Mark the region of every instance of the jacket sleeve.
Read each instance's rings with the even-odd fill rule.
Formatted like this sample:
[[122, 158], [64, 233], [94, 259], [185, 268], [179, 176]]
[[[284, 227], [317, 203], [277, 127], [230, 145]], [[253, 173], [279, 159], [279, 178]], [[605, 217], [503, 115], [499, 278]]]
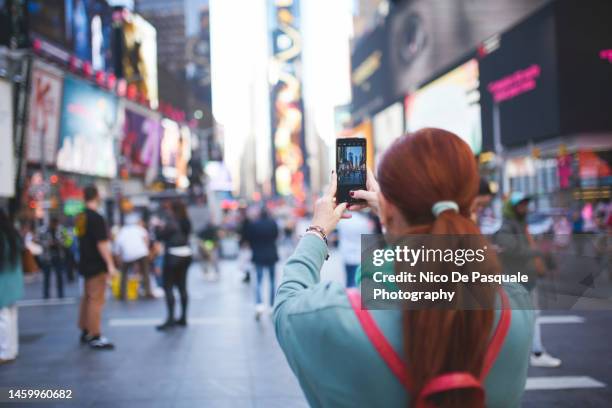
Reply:
[[288, 259], [284, 268], [282, 281], [277, 291], [274, 309], [274, 318], [276, 333], [279, 343], [290, 360], [294, 350], [299, 348], [300, 336], [299, 331], [303, 329], [304, 320], [299, 318], [305, 316], [311, 312], [315, 312], [335, 306], [349, 307], [344, 288], [340, 284], [333, 282], [320, 282], [320, 272], [327, 254], [327, 247], [321, 239], [311, 234], [306, 234], [300, 241], [293, 255]]

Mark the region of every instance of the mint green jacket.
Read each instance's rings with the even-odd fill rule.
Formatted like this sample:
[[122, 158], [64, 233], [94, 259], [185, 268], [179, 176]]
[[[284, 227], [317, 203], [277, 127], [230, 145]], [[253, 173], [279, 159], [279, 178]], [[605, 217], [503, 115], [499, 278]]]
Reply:
[[[407, 407], [409, 399], [408, 394], [370, 343], [347, 299], [344, 287], [336, 282], [320, 282], [320, 271], [327, 253], [326, 245], [318, 237], [306, 234], [300, 241], [293, 255], [287, 260], [282, 281], [278, 289], [274, 309], [274, 319], [277, 338], [293, 371], [297, 377], [311, 407]], [[519, 307], [523, 310], [512, 310], [511, 326], [501, 351], [485, 382], [487, 407], [518, 407], [525, 385], [531, 344], [534, 319], [532, 310], [526, 310], [526, 305], [530, 305], [529, 294], [519, 285], [504, 286], [514, 309]], [[393, 347], [402, 355], [402, 336], [401, 310], [372, 310], [371, 314]], [[500, 315], [497, 310], [495, 326]]]

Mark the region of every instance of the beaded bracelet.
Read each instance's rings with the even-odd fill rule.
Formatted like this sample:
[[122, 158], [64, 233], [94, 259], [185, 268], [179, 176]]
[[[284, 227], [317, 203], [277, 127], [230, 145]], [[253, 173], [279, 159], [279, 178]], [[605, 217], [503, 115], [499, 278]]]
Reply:
[[[324, 230], [322, 227], [314, 225], [310, 226], [306, 229], [307, 234], [309, 232], [313, 232], [319, 235], [323, 240], [328, 248], [329, 248], [328, 240]], [[328, 252], [325, 259], [326, 261], [329, 257], [329, 252]]]

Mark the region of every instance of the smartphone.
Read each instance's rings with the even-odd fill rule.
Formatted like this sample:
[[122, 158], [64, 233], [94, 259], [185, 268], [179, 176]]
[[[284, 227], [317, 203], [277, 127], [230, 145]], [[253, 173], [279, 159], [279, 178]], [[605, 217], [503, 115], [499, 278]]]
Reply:
[[344, 202], [351, 203], [362, 203], [365, 201], [355, 199], [350, 196], [350, 191], [366, 189], [367, 164], [366, 161], [366, 139], [362, 138], [341, 138], [336, 140], [336, 163], [337, 185], [336, 202], [339, 204]]

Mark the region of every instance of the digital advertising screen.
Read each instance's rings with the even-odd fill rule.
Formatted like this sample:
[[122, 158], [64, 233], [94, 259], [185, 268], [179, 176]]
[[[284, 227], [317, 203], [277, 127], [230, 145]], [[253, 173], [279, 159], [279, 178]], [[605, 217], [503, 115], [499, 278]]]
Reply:
[[490, 36], [508, 29], [546, 4], [549, 0], [412, 0], [389, 2], [391, 7], [384, 21], [365, 36], [366, 40], [358, 41], [352, 53], [353, 115], [359, 120], [371, 115], [413, 91], [416, 84], [422, 84], [438, 76], [474, 49], [477, 44]]
[[380, 110], [394, 98], [394, 91], [391, 85], [387, 46], [388, 31], [386, 25], [380, 25], [371, 32], [359, 39], [351, 56], [352, 115], [357, 120], [367, 117], [370, 113]]
[[27, 5], [29, 31], [32, 38], [46, 41], [68, 52], [83, 61], [90, 61], [94, 70], [109, 71], [113, 68], [111, 47], [112, 25], [112, 9], [105, 0], [28, 0]]
[[475, 154], [480, 153], [482, 148], [482, 139], [481, 116], [479, 81], [479, 67], [476, 59], [472, 59], [447, 73], [413, 93], [408, 95], [405, 100], [405, 113], [406, 129], [411, 132], [427, 127], [440, 128], [454, 133], [467, 142]]
[[185, 126], [180, 126], [177, 122], [167, 119], [163, 119], [162, 122], [163, 133], [161, 141], [160, 157], [162, 169], [162, 175], [166, 181], [173, 183], [179, 188], [185, 188], [189, 186], [187, 174], [189, 161], [191, 157], [191, 149], [190, 130]]
[[62, 101], [63, 74], [60, 70], [36, 60], [32, 68], [29, 101], [29, 115], [27, 131], [26, 156], [28, 161], [37, 163], [41, 162], [41, 156], [44, 154], [46, 164], [55, 164], [59, 131], [60, 114]]
[[403, 135], [404, 131], [404, 107], [402, 102], [396, 102], [375, 115], [374, 116], [372, 121], [374, 134], [375, 153], [376, 157], [383, 153], [391, 144], [396, 139]]
[[120, 145], [120, 150], [121, 156], [119, 168], [120, 168], [121, 176], [125, 178], [130, 176], [143, 177], [147, 183], [153, 182], [158, 172], [159, 153], [162, 131], [160, 117], [134, 104], [126, 104], [123, 123], [123, 136]]
[[[112, 46], [111, 42], [112, 34], [112, 8], [103, 0], [92, 0], [87, 3], [88, 38], [82, 41], [83, 45], [79, 47], [81, 53], [77, 52], [76, 40], [77, 35], [85, 39], [84, 34], [78, 31], [73, 33], [75, 47], [74, 48], [75, 52], [79, 58], [91, 61], [93, 70], [111, 71], [113, 67]], [[79, 0], [66, 0], [72, 3], [76, 12]], [[73, 17], [66, 20], [74, 22], [78, 20]], [[77, 25], [73, 23], [76, 31]]]
[[59, 142], [59, 148], [57, 156], [57, 166], [60, 170], [82, 174], [111, 178], [116, 176], [117, 165], [115, 157], [114, 144], [120, 127], [117, 120], [117, 97], [100, 89], [89, 83], [74, 78], [67, 75], [64, 79], [64, 85]]
[[67, 49], [71, 49], [71, 43], [67, 40], [66, 23], [66, 0], [29, 0], [27, 4], [28, 18], [28, 22], [30, 33], [42, 37], [47, 40], [52, 42], [56, 45]]
[[578, 2], [562, 1], [555, 3], [558, 56], [558, 73], [561, 86], [560, 105], [561, 126], [563, 133], [592, 132], [606, 132], [612, 130], [612, 25], [609, 20], [612, 15], [612, 0], [590, 0], [588, 8]]
[[186, 52], [187, 65], [186, 68], [186, 77], [196, 96], [198, 102], [197, 106], [204, 109], [204, 118], [208, 118], [212, 117], [211, 81], [211, 40], [210, 33], [209, 0], [186, 0], [185, 26], [187, 35]]
[[309, 174], [306, 156], [303, 115], [302, 82], [301, 73], [302, 37], [300, 31], [300, 2], [296, 0], [291, 2], [282, 2], [270, 3], [271, 8], [270, 12], [274, 17], [272, 23], [272, 44], [273, 60], [278, 69], [278, 76], [271, 84], [271, 108], [274, 155], [274, 188], [276, 193], [283, 196], [292, 196], [298, 201], [305, 200]]
[[490, 41], [488, 47], [481, 52], [480, 61], [480, 84], [483, 134], [492, 135], [495, 129], [494, 122], [497, 110], [499, 121], [500, 141], [505, 146], [519, 145], [531, 140], [535, 141], [559, 134], [560, 130], [559, 105], [559, 88], [557, 62], [555, 22], [553, 8], [545, 8], [509, 31]]
[[121, 67], [122, 71], [121, 76], [127, 80], [128, 84], [135, 84], [139, 92], [150, 102], [152, 107], [156, 108], [158, 104], [157, 59], [157, 33], [155, 28], [143, 18], [136, 14], [126, 14], [122, 26], [122, 39], [123, 43], [121, 59]]

